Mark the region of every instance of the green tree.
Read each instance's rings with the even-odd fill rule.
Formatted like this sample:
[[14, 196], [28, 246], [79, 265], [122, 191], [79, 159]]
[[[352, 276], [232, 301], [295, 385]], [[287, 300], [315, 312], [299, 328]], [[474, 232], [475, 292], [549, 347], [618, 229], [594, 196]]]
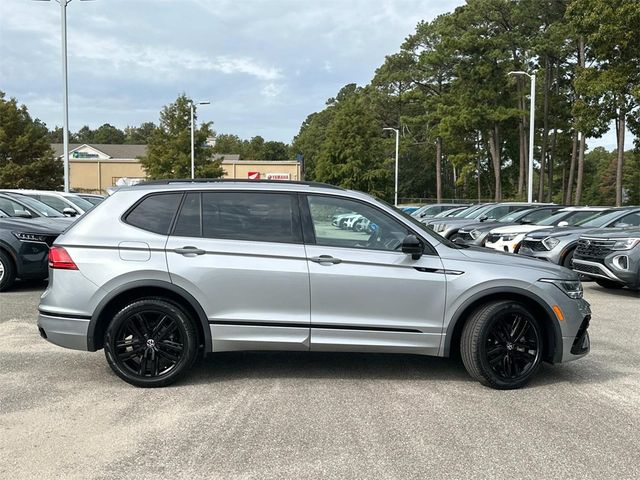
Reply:
[[18, 106], [16, 99], [6, 100], [4, 92], [0, 91], [0, 188], [20, 188], [61, 189], [63, 182], [63, 167], [61, 162], [55, 158], [50, 146], [48, 131], [45, 125], [37, 119], [33, 120], [28, 113], [26, 106]]
[[151, 136], [157, 127], [153, 122], [143, 122], [139, 127], [133, 127], [127, 126], [124, 131], [125, 138], [123, 143], [130, 144], [147, 144]]
[[640, 84], [640, 42], [637, 36], [637, 32], [640, 25], [640, 6], [637, 1], [623, 0], [573, 0], [569, 8], [569, 14], [578, 34], [584, 37], [587, 48], [586, 53], [592, 63], [579, 71], [576, 81], [577, 89], [592, 101], [592, 109], [597, 109], [601, 117], [615, 121], [617, 142], [616, 188], [616, 205], [622, 205], [623, 185], [625, 129], [628, 120], [640, 106], [640, 100], [637, 89]]
[[364, 92], [358, 91], [339, 102], [334, 115], [327, 129], [325, 140], [322, 145], [315, 171], [315, 178], [319, 181], [367, 192], [379, 196], [389, 198], [391, 193], [391, 171], [382, 136], [382, 125], [376, 116], [370, 100]]
[[[147, 175], [152, 179], [173, 178], [189, 178], [191, 169], [190, 144], [190, 104], [191, 100], [182, 94], [171, 104], [164, 107], [160, 114], [160, 122], [158, 128], [154, 130], [149, 140], [148, 147], [148, 154], [140, 159]], [[220, 162], [212, 159], [213, 149], [207, 143], [207, 139], [215, 135], [211, 129], [212, 122], [207, 122], [200, 125], [194, 132], [195, 178], [216, 178], [222, 176], [223, 172]], [[194, 112], [194, 123], [197, 118]]]
[[237, 135], [229, 134], [218, 134], [215, 139], [215, 144], [213, 148], [213, 152], [221, 154], [238, 154], [243, 158], [245, 147], [246, 142], [240, 139]]
[[262, 151], [262, 156], [261, 160], [273, 161], [286, 160], [288, 157], [288, 147], [285, 143], [278, 141], [268, 141], [264, 143]]
[[69, 141], [75, 143], [85, 144], [98, 143], [94, 141], [94, 136], [95, 132], [88, 126], [84, 125], [77, 133], [73, 134], [70, 133], [69, 137]]
[[96, 129], [93, 133], [93, 143], [100, 144], [123, 144], [125, 140], [125, 135], [123, 131], [107, 123], [105, 123]]

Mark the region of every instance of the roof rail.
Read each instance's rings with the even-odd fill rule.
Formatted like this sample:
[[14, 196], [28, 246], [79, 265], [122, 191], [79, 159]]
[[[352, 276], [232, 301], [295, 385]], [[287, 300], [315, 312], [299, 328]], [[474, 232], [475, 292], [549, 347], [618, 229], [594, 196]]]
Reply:
[[308, 181], [278, 180], [269, 180], [231, 179], [209, 178], [199, 178], [197, 179], [174, 179], [154, 180], [139, 182], [134, 186], [165, 185], [181, 184], [220, 183], [237, 183], [260, 184], [288, 184], [335, 189], [340, 190], [344, 190], [344, 188], [324, 183]]

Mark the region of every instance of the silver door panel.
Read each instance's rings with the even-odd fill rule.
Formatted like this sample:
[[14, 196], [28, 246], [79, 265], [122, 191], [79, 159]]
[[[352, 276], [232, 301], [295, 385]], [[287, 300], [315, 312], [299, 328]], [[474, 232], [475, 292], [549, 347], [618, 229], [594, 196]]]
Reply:
[[334, 329], [311, 328], [311, 351], [342, 351], [406, 353], [430, 355], [437, 355], [441, 334], [387, 332]]
[[235, 325], [224, 325], [216, 324], [210, 326], [214, 352], [227, 351], [254, 350], [272, 350], [305, 351], [309, 350], [309, 329], [296, 327], [247, 326]]

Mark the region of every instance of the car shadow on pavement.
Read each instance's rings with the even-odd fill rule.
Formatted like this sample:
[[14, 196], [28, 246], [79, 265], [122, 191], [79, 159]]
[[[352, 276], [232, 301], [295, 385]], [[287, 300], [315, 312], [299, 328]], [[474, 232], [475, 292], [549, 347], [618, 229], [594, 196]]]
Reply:
[[210, 354], [204, 359], [199, 360], [183, 383], [207, 383], [217, 381], [228, 381], [251, 378], [279, 378], [339, 379], [368, 380], [375, 379], [386, 380], [423, 380], [472, 381], [459, 360], [415, 355], [355, 353], [287, 352], [227, 352]]
[[46, 280], [32, 280], [30, 281], [16, 281], [12, 286], [7, 292], [8, 293], [32, 292], [39, 291], [43, 291], [46, 289], [48, 281]]
[[[364, 380], [426, 381], [464, 382], [477, 383], [466, 371], [460, 359], [398, 354], [291, 352], [225, 352], [214, 354], [210, 354], [204, 359], [199, 360], [188, 375], [175, 386], [192, 385], [251, 379], [301, 379]], [[535, 376], [525, 388], [537, 388], [555, 385], [571, 384], [578, 385], [598, 384], [626, 376], [627, 372], [615, 369], [612, 365], [587, 358], [581, 361], [555, 365], [543, 363]]]

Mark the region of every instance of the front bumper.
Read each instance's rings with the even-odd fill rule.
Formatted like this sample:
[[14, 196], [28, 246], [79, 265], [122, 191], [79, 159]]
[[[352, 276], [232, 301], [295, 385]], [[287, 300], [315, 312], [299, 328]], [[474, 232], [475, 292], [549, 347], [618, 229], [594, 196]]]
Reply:
[[67, 348], [86, 351], [88, 350], [87, 335], [90, 318], [77, 316], [73, 317], [65, 316], [40, 310], [37, 323], [40, 334], [43, 338], [56, 345]]
[[621, 252], [617, 252], [606, 257], [602, 263], [597, 261], [592, 261], [574, 257], [573, 264], [573, 269], [577, 272], [593, 278], [602, 278], [634, 288], [640, 287], [640, 261], [636, 265], [631, 256], [626, 258], [626, 262], [627, 268], [620, 268], [619, 263], [616, 263], [615, 258], [624, 254]]
[[588, 331], [589, 325], [591, 321], [591, 311], [589, 303], [582, 299], [577, 301], [566, 302], [561, 307], [565, 315], [565, 319], [562, 323], [562, 352], [557, 351], [553, 362], [563, 363], [575, 360], [587, 355], [590, 351], [590, 339]]
[[496, 240], [492, 240], [490, 236], [488, 236], [484, 246], [501, 252], [513, 253], [517, 253], [519, 249], [521, 243], [524, 237], [524, 234], [517, 234], [512, 240], [506, 241], [501, 237]]

